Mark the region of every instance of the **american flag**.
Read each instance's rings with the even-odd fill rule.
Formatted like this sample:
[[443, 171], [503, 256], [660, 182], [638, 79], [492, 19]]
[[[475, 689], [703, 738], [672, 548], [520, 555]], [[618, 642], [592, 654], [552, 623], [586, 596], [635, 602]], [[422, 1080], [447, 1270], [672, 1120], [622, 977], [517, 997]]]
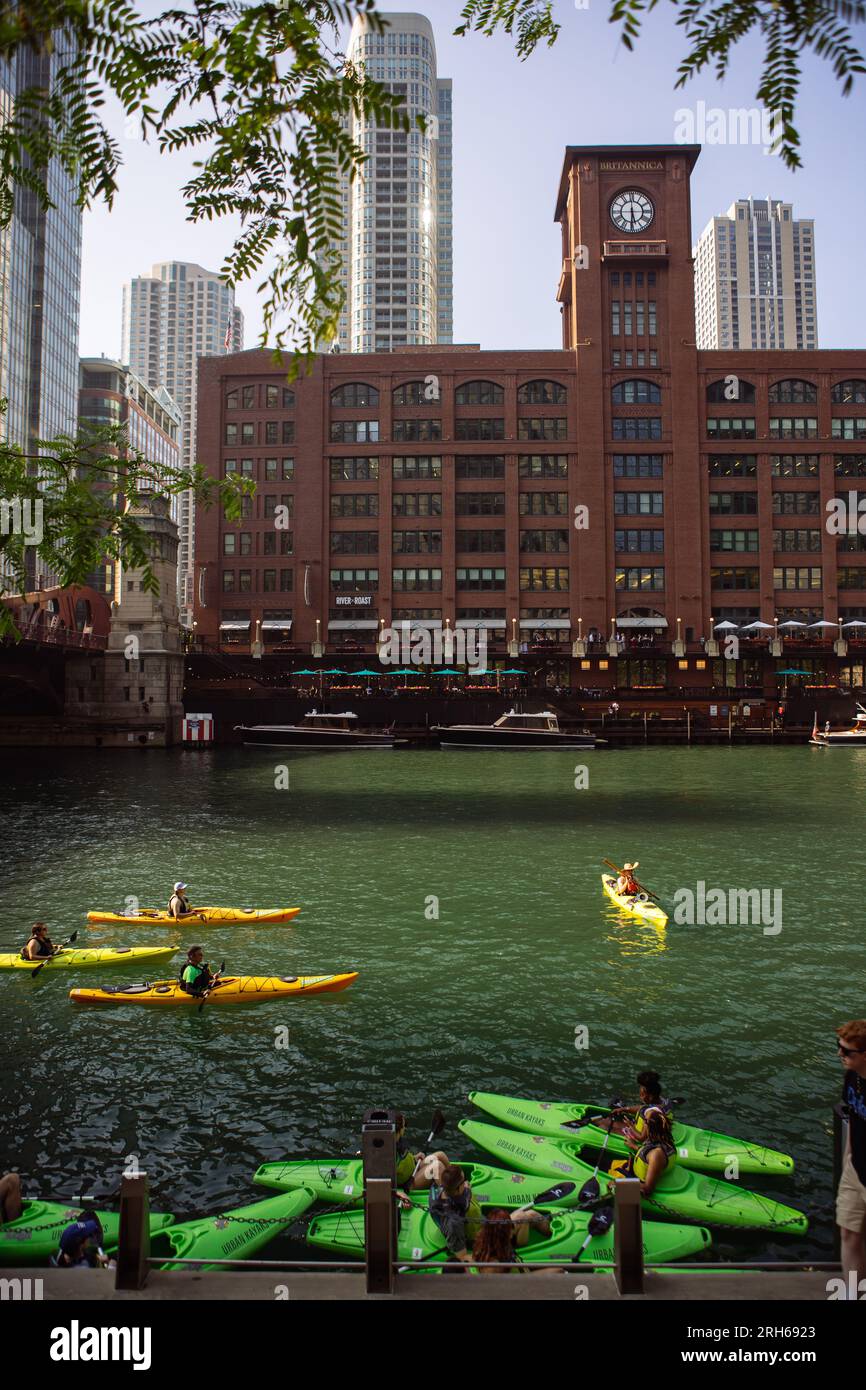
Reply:
[[224, 341], [224, 348], [227, 352], [232, 348], [233, 328], [232, 320], [229, 319], [226, 330]]

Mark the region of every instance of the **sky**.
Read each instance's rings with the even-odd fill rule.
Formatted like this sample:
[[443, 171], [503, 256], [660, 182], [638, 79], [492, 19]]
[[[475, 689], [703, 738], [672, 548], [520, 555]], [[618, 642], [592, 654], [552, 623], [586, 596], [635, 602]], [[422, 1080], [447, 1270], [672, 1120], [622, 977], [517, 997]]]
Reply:
[[[461, 0], [431, 0], [417, 8], [431, 20], [436, 35], [438, 74], [453, 79], [454, 178], [454, 341], [480, 343], [483, 349], [560, 347], [560, 311], [553, 297], [560, 269], [560, 234], [552, 213], [566, 144], [675, 143], [688, 118], [696, 125], [702, 112], [755, 107], [762, 47], [754, 41], [737, 44], [731, 72], [723, 85], [708, 74], [675, 91], [676, 68], [688, 49], [686, 37], [673, 23], [674, 7], [662, 5], [646, 17], [635, 51], [628, 53], [608, 19], [610, 0], [556, 0], [556, 15], [562, 27], [557, 43], [520, 62], [508, 36], [453, 38]], [[853, 268], [864, 260], [866, 217], [863, 141], [866, 134], [866, 79], [861, 79], [850, 97], [843, 98], [828, 63], [807, 55], [798, 119], [804, 168], [793, 173], [759, 145], [705, 143], [692, 179], [692, 238], [739, 196], [771, 197], [793, 202], [795, 215], [815, 218], [819, 347], [827, 348], [866, 346], [864, 275]], [[140, 140], [119, 109], [108, 105], [106, 119], [123, 152], [124, 165], [114, 209], [98, 206], [85, 213], [82, 278], [81, 354], [116, 356], [120, 350], [122, 285], [163, 259], [187, 260], [219, 271], [236, 229], [231, 221], [197, 224], [187, 222], [181, 187], [192, 172], [191, 157], [161, 154]], [[255, 346], [261, 332], [261, 299], [254, 279], [239, 286], [235, 298], [245, 314], [245, 347]], [[861, 48], [866, 47], [866, 26], [859, 26]]]

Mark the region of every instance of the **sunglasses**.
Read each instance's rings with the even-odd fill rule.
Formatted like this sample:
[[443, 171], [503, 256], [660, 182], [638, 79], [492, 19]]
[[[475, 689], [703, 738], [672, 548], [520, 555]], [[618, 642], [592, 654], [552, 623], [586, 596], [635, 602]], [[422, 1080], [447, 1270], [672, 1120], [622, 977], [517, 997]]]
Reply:
[[837, 1044], [838, 1051], [846, 1057], [854, 1055], [863, 1055], [864, 1049], [856, 1049], [845, 1047], [840, 1040]]

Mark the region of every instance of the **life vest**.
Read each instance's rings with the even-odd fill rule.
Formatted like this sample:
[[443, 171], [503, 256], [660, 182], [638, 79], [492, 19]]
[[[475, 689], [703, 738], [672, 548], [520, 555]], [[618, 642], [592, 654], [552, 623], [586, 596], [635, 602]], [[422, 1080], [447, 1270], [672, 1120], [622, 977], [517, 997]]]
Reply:
[[654, 1109], [662, 1111], [665, 1115], [669, 1115], [671, 1107], [670, 1102], [667, 1098], [661, 1097], [658, 1100], [641, 1105], [636, 1113], [635, 1118], [633, 1123], [633, 1127], [638, 1134], [642, 1134], [646, 1127], [645, 1115], [647, 1111]]
[[396, 1168], [396, 1180], [399, 1187], [412, 1180], [414, 1174], [416, 1160], [415, 1155], [408, 1147], [406, 1139], [398, 1139], [396, 1146], [397, 1161]]
[[649, 1156], [654, 1149], [661, 1148], [666, 1157], [666, 1169], [670, 1168], [676, 1164], [676, 1150], [672, 1144], [661, 1141], [646, 1141], [632, 1157], [632, 1171], [634, 1176], [642, 1182], [647, 1178]]
[[50, 939], [42, 940], [36, 937], [32, 936], [20, 953], [20, 958], [24, 960], [33, 959], [27, 952], [27, 947], [32, 941], [36, 941], [38, 949], [37, 954], [41, 957], [51, 957], [54, 953], [54, 949]]
[[175, 915], [173, 905], [176, 900], [179, 910], [182, 914], [189, 912], [189, 905], [188, 901], [183, 894], [178, 893], [172, 895], [167, 908], [168, 914], [173, 916]]
[[[203, 976], [207, 973], [207, 967], [206, 963], [195, 965], [187, 959], [182, 968], [179, 977], [179, 985], [184, 991], [192, 994], [196, 993]], [[197, 971], [195, 979], [191, 981], [184, 978], [187, 969], [192, 969]]]

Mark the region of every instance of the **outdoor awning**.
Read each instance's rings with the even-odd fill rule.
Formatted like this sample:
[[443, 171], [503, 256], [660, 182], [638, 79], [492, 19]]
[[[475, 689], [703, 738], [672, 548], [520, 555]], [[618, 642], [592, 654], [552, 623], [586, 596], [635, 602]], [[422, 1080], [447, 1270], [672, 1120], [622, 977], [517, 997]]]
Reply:
[[668, 626], [667, 619], [663, 617], [642, 617], [622, 616], [616, 619], [617, 627], [625, 629], [647, 629], [664, 628]]
[[251, 621], [229, 621], [220, 623], [220, 632], [245, 632], [249, 630], [251, 625]]
[[456, 625], [457, 629], [485, 629], [504, 630], [507, 625], [505, 619], [479, 618], [481, 619], [461, 619], [457, 620]]
[[411, 630], [442, 630], [442, 619], [414, 618], [412, 619], [399, 619], [393, 620], [392, 626], [395, 631], [400, 631], [406, 629], [407, 627]]
[[520, 620], [520, 628], [532, 630], [569, 630], [571, 626], [570, 619], [556, 618], [526, 618]]
[[377, 619], [347, 619], [345, 620], [330, 620], [328, 626], [330, 631], [346, 631], [369, 630], [375, 631], [379, 625]]
[[290, 631], [292, 627], [292, 620], [267, 619], [262, 621], [261, 626], [261, 631]]

